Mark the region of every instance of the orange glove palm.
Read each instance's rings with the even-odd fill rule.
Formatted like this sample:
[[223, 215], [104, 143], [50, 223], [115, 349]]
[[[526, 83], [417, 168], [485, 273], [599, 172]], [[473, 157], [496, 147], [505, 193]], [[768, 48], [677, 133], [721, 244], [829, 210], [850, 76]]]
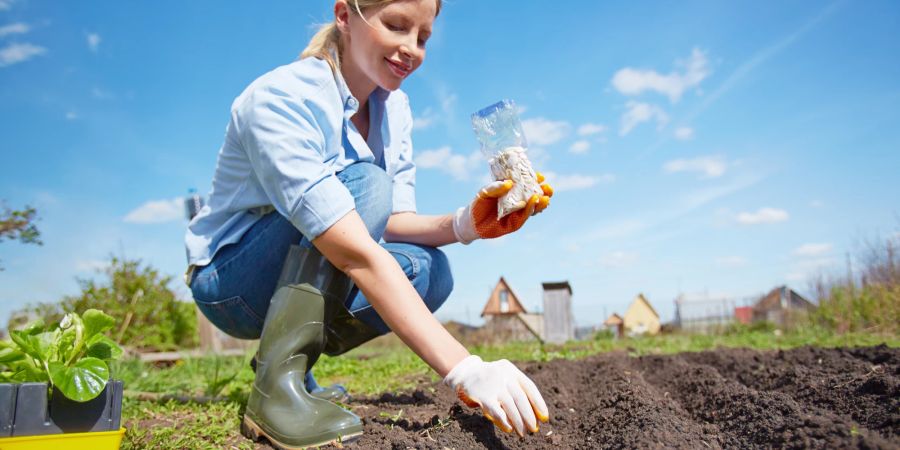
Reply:
[[491, 183], [480, 190], [476, 198], [470, 205], [459, 210], [454, 219], [454, 231], [459, 241], [466, 244], [476, 239], [482, 238], [486, 239], [499, 237], [516, 231], [521, 228], [530, 217], [541, 212], [549, 206], [550, 198], [553, 194], [553, 189], [547, 184], [543, 184], [545, 177], [537, 172], [537, 179], [541, 186], [544, 195], [534, 195], [526, 202], [522, 202], [521, 208], [497, 220], [497, 205], [499, 198], [508, 192], [513, 186], [513, 182], [509, 180], [498, 181]]

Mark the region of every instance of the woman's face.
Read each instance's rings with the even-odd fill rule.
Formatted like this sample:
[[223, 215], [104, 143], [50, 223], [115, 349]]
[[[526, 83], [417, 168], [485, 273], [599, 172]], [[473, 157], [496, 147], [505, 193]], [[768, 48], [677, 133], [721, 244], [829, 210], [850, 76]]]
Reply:
[[400, 0], [379, 8], [372, 8], [363, 11], [364, 18], [349, 9], [354, 7], [346, 3], [348, 15], [341, 17], [340, 8], [336, 8], [339, 26], [346, 39], [342, 64], [353, 71], [356, 76], [361, 75], [376, 85], [391, 91], [398, 89], [404, 79], [421, 65], [425, 57], [425, 44], [431, 34], [432, 26], [436, 13], [436, 0]]

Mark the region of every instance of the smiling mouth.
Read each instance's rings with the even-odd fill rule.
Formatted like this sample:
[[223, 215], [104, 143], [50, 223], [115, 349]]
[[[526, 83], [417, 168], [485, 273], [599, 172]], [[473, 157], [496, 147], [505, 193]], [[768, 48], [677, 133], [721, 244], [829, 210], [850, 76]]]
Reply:
[[406, 76], [411, 72], [411, 67], [393, 61], [389, 59], [385, 58], [389, 66], [394, 74], [401, 78]]

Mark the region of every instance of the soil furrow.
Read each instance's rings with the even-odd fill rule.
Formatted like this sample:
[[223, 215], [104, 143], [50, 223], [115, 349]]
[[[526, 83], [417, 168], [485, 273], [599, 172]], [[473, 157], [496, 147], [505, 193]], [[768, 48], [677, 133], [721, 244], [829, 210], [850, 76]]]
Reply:
[[799, 349], [789, 352], [760, 353], [747, 350], [737, 350], [729, 352], [707, 352], [683, 355], [686, 360], [699, 364], [706, 364], [716, 368], [725, 377], [736, 381], [752, 389], [784, 393], [805, 407], [812, 409], [825, 409], [848, 420], [859, 424], [859, 429], [867, 429], [886, 438], [897, 437], [900, 430], [898, 419], [900, 412], [900, 384], [896, 375], [897, 361], [876, 347], [872, 352], [855, 351], [856, 355], [850, 356], [854, 352], [809, 348]]
[[364, 419], [366, 434], [348, 448], [496, 449], [621, 448], [900, 448], [898, 393], [896, 387], [900, 350], [883, 347], [856, 349], [799, 349], [777, 353], [732, 349], [701, 353], [633, 358], [621, 353], [599, 355], [578, 361], [560, 360], [519, 365], [539, 385], [551, 411], [551, 423], [542, 425], [539, 433], [520, 438], [500, 431], [482, 417], [479, 411], [463, 406], [446, 387], [425, 382], [413, 394], [386, 394], [351, 402], [352, 409]]
[[725, 447], [831, 448], [842, 447], [890, 448], [891, 444], [879, 435], [858, 429], [854, 423], [821, 409], [811, 410], [799, 404], [788, 395], [777, 392], [759, 391], [724, 377], [712, 366], [692, 363], [682, 356], [669, 357], [642, 357], [640, 363], [649, 381], [671, 391], [676, 400], [697, 419], [718, 425], [725, 436]]

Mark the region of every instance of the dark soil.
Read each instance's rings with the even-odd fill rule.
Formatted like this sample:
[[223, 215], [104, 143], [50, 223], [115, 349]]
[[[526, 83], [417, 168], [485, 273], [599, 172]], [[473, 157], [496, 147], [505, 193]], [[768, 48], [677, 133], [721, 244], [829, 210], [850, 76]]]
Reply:
[[551, 412], [551, 423], [541, 424], [540, 432], [521, 438], [498, 430], [475, 409], [465, 407], [447, 387], [424, 382], [413, 393], [391, 394], [353, 400], [348, 406], [365, 421], [365, 436], [343, 447], [354, 449], [433, 449], [662, 448], [900, 448], [900, 350], [883, 346], [848, 349], [801, 348], [788, 351], [763, 351], [732, 349], [662, 356], [631, 357], [623, 353], [599, 355], [579, 361], [560, 360], [519, 365], [541, 388]]
[[539, 385], [550, 408], [551, 422], [541, 426], [540, 432], [523, 438], [501, 432], [476, 411], [462, 405], [447, 387], [429, 384], [412, 393], [357, 399], [349, 406], [365, 421], [365, 436], [346, 447], [355, 449], [390, 448], [466, 449], [479, 448], [644, 448], [648, 447], [707, 448], [900, 448], [900, 349], [880, 347], [845, 349], [802, 348], [788, 351], [766, 352], [738, 349], [662, 356], [631, 357], [621, 353], [600, 355], [583, 360], [524, 364], [519, 366]]

